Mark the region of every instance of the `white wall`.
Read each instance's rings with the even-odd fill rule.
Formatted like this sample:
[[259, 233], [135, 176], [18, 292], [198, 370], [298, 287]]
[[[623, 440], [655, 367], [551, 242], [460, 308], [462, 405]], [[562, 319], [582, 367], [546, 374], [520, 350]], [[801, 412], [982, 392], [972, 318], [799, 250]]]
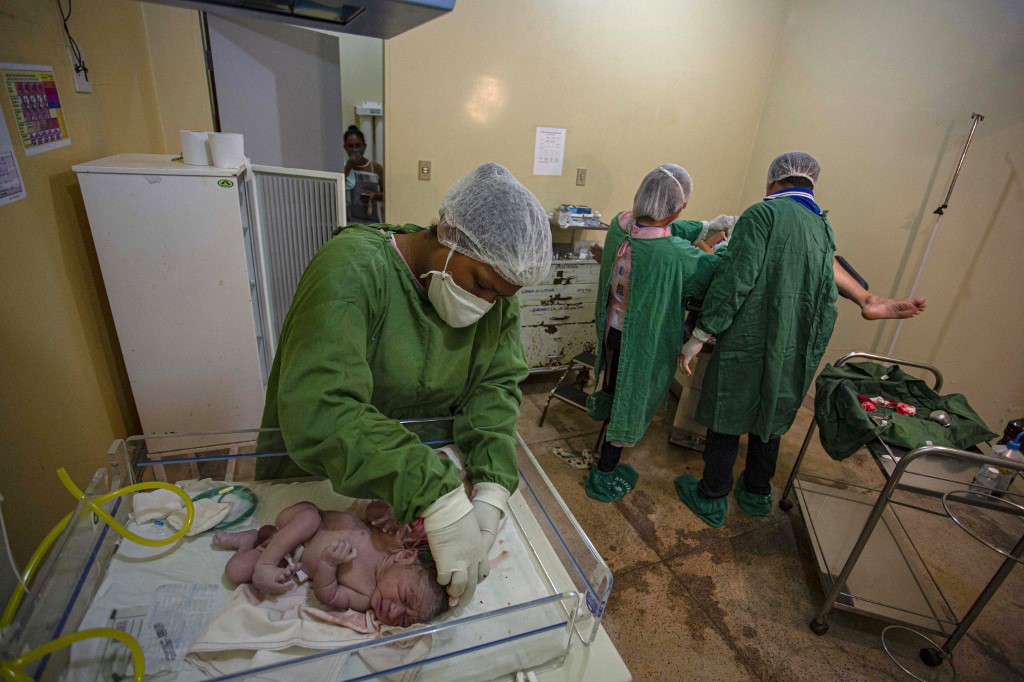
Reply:
[[336, 37], [280, 23], [208, 15], [214, 78], [221, 131], [240, 132], [245, 136], [246, 153], [254, 163], [339, 172], [344, 169], [338, 43]]

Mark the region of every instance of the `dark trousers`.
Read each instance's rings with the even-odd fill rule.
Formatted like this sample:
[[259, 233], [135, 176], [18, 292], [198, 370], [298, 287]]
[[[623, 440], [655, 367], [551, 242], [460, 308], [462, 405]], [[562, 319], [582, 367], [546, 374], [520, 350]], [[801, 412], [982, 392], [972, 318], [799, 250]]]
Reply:
[[[705, 464], [703, 477], [698, 486], [698, 492], [703, 496], [709, 498], [718, 498], [727, 496], [734, 486], [732, 471], [738, 454], [739, 436], [722, 434], [708, 429], [703, 459]], [[770, 480], [775, 475], [780, 438], [772, 438], [766, 443], [754, 434], [748, 434], [748, 442], [744, 480], [747, 491], [753, 494], [766, 495], [771, 493]]]
[[[612, 327], [609, 327], [604, 344], [605, 368], [602, 386], [602, 391], [610, 395], [614, 395], [621, 347], [622, 335], [621, 331]], [[618, 465], [623, 448], [611, 445], [606, 439], [602, 445], [601, 453], [597, 466], [601, 472], [610, 472]]]

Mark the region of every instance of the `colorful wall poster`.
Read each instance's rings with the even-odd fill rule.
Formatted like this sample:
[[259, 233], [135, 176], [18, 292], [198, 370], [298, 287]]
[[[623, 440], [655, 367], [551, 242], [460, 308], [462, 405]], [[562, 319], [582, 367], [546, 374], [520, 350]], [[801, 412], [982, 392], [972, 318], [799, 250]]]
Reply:
[[8, 204], [25, 198], [27, 194], [17, 161], [12, 142], [6, 123], [6, 115], [0, 110], [0, 206]]
[[0, 75], [14, 111], [16, 123], [27, 156], [69, 145], [71, 141], [56, 85], [52, 67], [47, 66], [5, 63], [0, 63]]

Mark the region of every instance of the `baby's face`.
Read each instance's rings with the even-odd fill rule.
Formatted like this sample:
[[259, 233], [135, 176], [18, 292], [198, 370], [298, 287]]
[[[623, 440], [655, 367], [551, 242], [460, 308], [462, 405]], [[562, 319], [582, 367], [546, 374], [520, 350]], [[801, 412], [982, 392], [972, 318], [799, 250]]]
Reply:
[[371, 599], [371, 605], [378, 619], [387, 625], [407, 627], [416, 623], [428, 623], [433, 615], [435, 596], [430, 584], [430, 576], [416, 565], [394, 564], [381, 575]]

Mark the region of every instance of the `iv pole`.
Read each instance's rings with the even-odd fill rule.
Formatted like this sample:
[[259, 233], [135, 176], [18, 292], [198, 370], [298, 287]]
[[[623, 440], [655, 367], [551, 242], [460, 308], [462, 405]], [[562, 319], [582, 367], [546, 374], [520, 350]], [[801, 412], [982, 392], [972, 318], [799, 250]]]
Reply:
[[[948, 207], [950, 198], [965, 157], [978, 123], [984, 120], [984, 116], [976, 113], [972, 113], [973, 123], [963, 151], [956, 168], [948, 191], [942, 205], [935, 209], [933, 213], [937, 216], [933, 228], [909, 291], [907, 298], [913, 298], [922, 274], [925, 263], [929, 255], [938, 231], [942, 216]], [[894, 349], [906, 319], [900, 319], [886, 353], [888, 357], [893, 357]]]

